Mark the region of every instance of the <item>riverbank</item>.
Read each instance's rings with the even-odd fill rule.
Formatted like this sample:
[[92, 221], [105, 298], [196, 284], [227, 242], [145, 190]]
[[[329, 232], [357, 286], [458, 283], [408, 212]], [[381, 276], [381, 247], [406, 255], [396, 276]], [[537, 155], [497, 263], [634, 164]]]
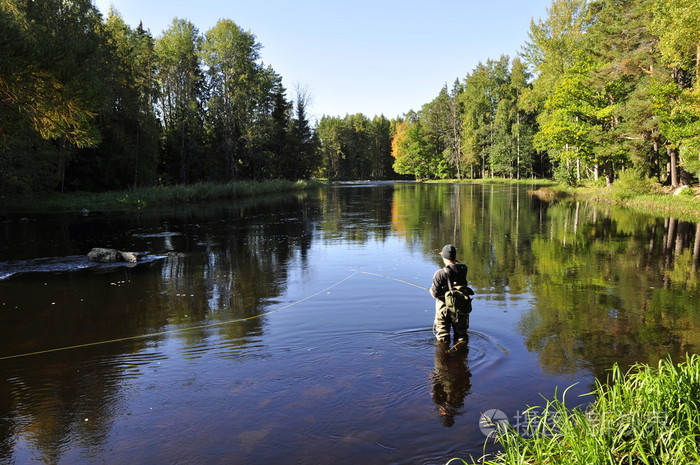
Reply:
[[458, 183], [481, 184], [503, 184], [503, 183], [524, 185], [547, 186], [558, 186], [557, 182], [548, 179], [528, 178], [519, 179], [497, 178], [482, 178], [478, 179], [458, 179], [436, 180], [428, 180], [422, 182], [429, 183]]
[[700, 222], [700, 191], [696, 188], [683, 188], [679, 190], [672, 191], [660, 188], [656, 189], [652, 192], [641, 193], [632, 191], [622, 186], [602, 187], [587, 186], [579, 187], [570, 187], [558, 185], [539, 188], [531, 193], [545, 200], [566, 199], [579, 200], [604, 204], [621, 206], [645, 214], [663, 217], [672, 217], [682, 220]]
[[483, 465], [507, 465], [559, 463], [566, 464], [615, 463], [638, 464], [700, 464], [700, 418], [697, 413], [700, 408], [700, 357], [691, 354], [686, 361], [677, 365], [669, 360], [662, 360], [657, 367], [637, 364], [624, 374], [615, 364], [606, 383], [597, 382], [593, 394], [596, 400], [584, 410], [567, 408], [561, 400], [548, 401], [543, 407], [533, 407], [522, 415], [528, 420], [524, 428], [500, 427], [496, 439], [504, 446], [504, 451], [494, 458], [483, 461]]
[[55, 194], [39, 198], [5, 198], [0, 200], [0, 213], [11, 213], [50, 212], [56, 213], [75, 211], [131, 211], [159, 205], [177, 205], [209, 200], [239, 198], [257, 195], [302, 190], [321, 186], [319, 181], [299, 181], [274, 180], [261, 182], [253, 181], [241, 181], [223, 184], [207, 183], [200, 183], [189, 185], [161, 186], [140, 188], [124, 191], [97, 193], [79, 192], [63, 194]]
[[648, 180], [640, 180], [636, 178], [624, 176], [610, 187], [591, 185], [572, 187], [559, 184], [555, 181], [543, 179], [522, 179], [518, 180], [499, 178], [427, 181], [431, 182], [474, 183], [480, 184], [502, 183], [539, 186], [535, 189], [529, 192], [544, 201], [563, 200], [578, 200], [603, 204], [621, 206], [644, 214], [662, 217], [673, 217], [681, 220], [700, 222], [700, 188], [692, 188], [686, 187], [674, 190], [666, 188]]

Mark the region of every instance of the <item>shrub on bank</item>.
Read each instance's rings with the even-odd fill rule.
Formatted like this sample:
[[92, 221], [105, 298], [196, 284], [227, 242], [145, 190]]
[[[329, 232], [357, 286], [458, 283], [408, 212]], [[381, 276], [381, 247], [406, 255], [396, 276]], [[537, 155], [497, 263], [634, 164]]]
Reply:
[[620, 200], [624, 200], [641, 195], [658, 194], [664, 193], [661, 186], [655, 179], [643, 176], [634, 170], [628, 170], [621, 173], [616, 181], [612, 185], [611, 190], [613, 198]]

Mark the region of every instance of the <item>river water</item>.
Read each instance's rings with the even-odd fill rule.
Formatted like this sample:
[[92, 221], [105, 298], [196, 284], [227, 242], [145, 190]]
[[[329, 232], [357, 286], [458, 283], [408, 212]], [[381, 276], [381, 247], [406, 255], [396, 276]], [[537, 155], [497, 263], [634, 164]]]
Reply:
[[[334, 185], [316, 191], [123, 215], [95, 213], [8, 220], [0, 224], [0, 463], [101, 464], [243, 464], [247, 463], [444, 464], [452, 457], [475, 458], [495, 450], [480, 414], [497, 409], [518, 429], [526, 410], [568, 387], [566, 404], [585, 404], [595, 379], [603, 380], [613, 362], [627, 367], [637, 362], [654, 363], [667, 356], [677, 360], [700, 350], [700, 228], [693, 224], [574, 202], [548, 204], [528, 194], [524, 186], [391, 183]], [[475, 293], [468, 348], [447, 356], [436, 346], [431, 328], [435, 303], [426, 290], [441, 261], [435, 252], [446, 243], [456, 244]], [[93, 265], [84, 256], [94, 246], [146, 253], [137, 265]]]

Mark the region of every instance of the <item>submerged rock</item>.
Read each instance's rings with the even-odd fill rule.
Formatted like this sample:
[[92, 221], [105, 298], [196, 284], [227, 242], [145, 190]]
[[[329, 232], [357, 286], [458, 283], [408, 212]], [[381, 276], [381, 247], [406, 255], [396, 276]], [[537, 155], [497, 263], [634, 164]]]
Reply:
[[93, 248], [87, 255], [89, 261], [105, 263], [114, 262], [121, 262], [136, 263], [141, 254], [137, 252], [133, 252], [121, 251], [116, 249], [102, 248]]

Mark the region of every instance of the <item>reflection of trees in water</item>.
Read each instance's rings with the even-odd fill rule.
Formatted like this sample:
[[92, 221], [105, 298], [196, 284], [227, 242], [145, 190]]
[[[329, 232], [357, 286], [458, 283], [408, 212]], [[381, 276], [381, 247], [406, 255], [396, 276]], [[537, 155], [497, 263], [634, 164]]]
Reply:
[[418, 244], [427, 254], [450, 240], [458, 246], [460, 259], [470, 266], [469, 278], [477, 290], [487, 289], [491, 296], [482, 295], [483, 299], [500, 300], [510, 295], [533, 294], [533, 306], [519, 324], [530, 350], [539, 352], [542, 365], [550, 371], [569, 372], [592, 368], [604, 379], [604, 370], [614, 362], [625, 364], [641, 361], [654, 362], [668, 353], [676, 357], [700, 349], [700, 310], [697, 306], [697, 294], [700, 289], [700, 226], [671, 219], [655, 219], [613, 207], [598, 208], [578, 202], [549, 204], [526, 194], [529, 187], [496, 185], [396, 185], [391, 217], [394, 229], [410, 243]]
[[532, 264], [529, 253], [530, 240], [540, 229], [541, 212], [547, 206], [527, 195], [525, 187], [516, 185], [438, 184], [397, 185], [394, 193], [392, 219], [395, 231], [411, 244], [416, 244], [428, 254], [450, 241], [457, 246], [459, 259], [470, 267], [469, 278], [478, 288], [492, 289], [495, 299], [501, 299], [506, 291], [516, 294], [526, 292], [528, 288], [528, 277], [532, 272]]
[[[12, 362], [3, 362], [3, 373], [6, 377], [0, 385], [0, 410], [3, 421], [0, 430], [0, 463], [12, 463], [14, 449], [20, 436], [34, 447], [32, 458], [41, 463], [58, 463], [71, 444], [81, 443], [89, 452], [99, 450], [105, 442], [115, 415], [119, 412], [120, 368], [117, 361], [110, 361], [114, 356], [109, 346], [89, 350], [89, 357], [83, 352], [80, 362], [75, 362], [76, 352], [72, 351], [22, 359]], [[129, 344], [125, 347], [122, 343], [121, 348], [124, 352], [140, 350], [140, 343]]]
[[578, 205], [574, 210], [567, 203], [550, 207], [548, 229], [533, 242], [532, 249], [537, 265], [532, 288], [538, 304], [523, 319], [521, 327], [529, 349], [540, 352], [541, 363], [549, 370], [565, 372], [579, 370], [584, 366], [592, 368], [600, 379], [605, 379], [605, 369], [616, 362], [626, 366], [639, 361], [653, 363], [668, 354], [679, 359], [686, 351], [697, 352], [700, 342], [696, 331], [700, 326], [700, 315], [696, 304], [698, 288], [696, 244], [698, 240], [698, 225], [668, 219], [664, 220], [635, 215], [620, 209], [608, 208], [603, 211]]
[[[318, 219], [318, 206], [301, 195], [265, 204], [247, 203], [244, 207], [206, 212], [187, 211], [170, 218], [151, 218], [145, 227], [181, 232], [178, 236], [167, 236], [177, 253], [162, 261], [105, 274], [83, 273], [46, 277], [22, 277], [13, 281], [12, 292], [3, 294], [3, 302], [20, 310], [11, 314], [3, 313], [0, 328], [0, 355], [26, 352], [160, 332], [172, 325], [184, 326], [260, 315], [265, 305], [284, 292], [290, 261], [299, 259], [303, 268]], [[80, 444], [87, 450], [100, 447], [109, 432], [115, 415], [119, 413], [119, 393], [125, 367], [118, 362], [121, 355], [138, 353], [145, 348], [146, 339], [131, 341], [1, 362], [4, 379], [0, 389], [0, 461], [12, 461], [14, 441], [22, 437], [34, 446], [45, 463], [58, 463], [67, 448]], [[235, 344], [242, 344], [244, 338], [261, 333], [263, 321], [255, 318], [245, 322], [217, 327], [217, 336]], [[177, 333], [190, 342], [206, 340], [213, 331], [199, 330]], [[58, 305], [46, 306], [46, 299], [57, 300]]]
[[[171, 321], [180, 324], [208, 321], [224, 321], [232, 319], [255, 317], [264, 311], [264, 306], [283, 294], [288, 278], [289, 263], [299, 257], [303, 265], [313, 237], [311, 227], [316, 220], [314, 205], [294, 197], [273, 204], [248, 206], [213, 222], [195, 223], [189, 218], [183, 218], [181, 227], [192, 229], [186, 235], [196, 251], [171, 257], [162, 271], [162, 292], [168, 299], [167, 305], [171, 310]], [[220, 327], [216, 331], [228, 340], [244, 343], [246, 335], [260, 335], [263, 321], [254, 319]], [[211, 330], [187, 331], [180, 335], [189, 343], [202, 342]]]
[[392, 184], [378, 184], [370, 187], [353, 188], [347, 187], [340, 187], [322, 191], [320, 206], [321, 207], [319, 229], [324, 241], [335, 240], [342, 240], [362, 244], [369, 240], [384, 241], [392, 235], [391, 217], [393, 192], [399, 187]]

